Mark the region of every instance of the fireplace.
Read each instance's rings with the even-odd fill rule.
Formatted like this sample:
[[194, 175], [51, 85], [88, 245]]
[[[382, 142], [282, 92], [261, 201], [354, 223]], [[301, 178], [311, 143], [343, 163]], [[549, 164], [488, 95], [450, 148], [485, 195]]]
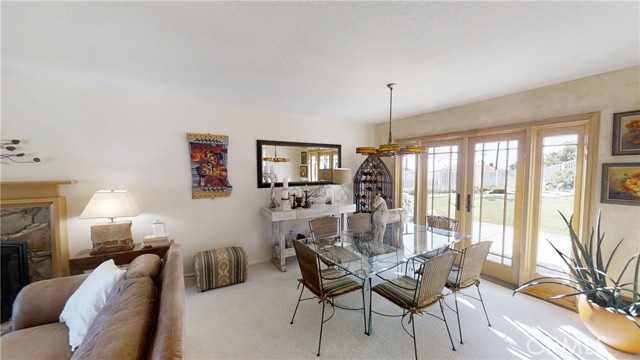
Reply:
[[15, 299], [20, 290], [29, 283], [28, 267], [27, 260], [27, 244], [24, 242], [1, 241], [0, 245], [0, 312], [1, 322], [3, 323], [11, 318], [12, 310], [12, 306]]
[[10, 316], [12, 306], [10, 305], [21, 288], [27, 284], [40, 280], [69, 275], [68, 260], [68, 250], [66, 228], [66, 198], [60, 195], [59, 186], [74, 183], [71, 181], [31, 181], [27, 182], [0, 182], [0, 241], [2, 258], [0, 262], [2, 282], [2, 321], [5, 322], [5, 316]]

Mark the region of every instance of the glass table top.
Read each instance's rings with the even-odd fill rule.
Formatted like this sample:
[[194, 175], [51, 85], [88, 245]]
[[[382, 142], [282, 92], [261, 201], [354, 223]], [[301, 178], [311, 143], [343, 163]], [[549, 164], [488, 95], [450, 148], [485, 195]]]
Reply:
[[471, 235], [414, 224], [404, 224], [401, 234], [395, 227], [383, 242], [375, 241], [376, 235], [373, 230], [348, 230], [335, 235], [320, 237], [314, 237], [306, 240], [306, 244], [322, 257], [364, 279], [381, 272], [405, 263], [413, 257], [444, 247], [449, 247], [456, 243], [471, 237]]

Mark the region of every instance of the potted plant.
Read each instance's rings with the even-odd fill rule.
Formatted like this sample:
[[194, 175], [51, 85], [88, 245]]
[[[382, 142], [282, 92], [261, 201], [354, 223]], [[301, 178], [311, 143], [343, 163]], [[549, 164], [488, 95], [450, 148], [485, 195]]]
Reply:
[[[636, 253], [627, 260], [623, 269], [617, 277], [608, 273], [612, 260], [623, 240], [618, 242], [605, 263], [601, 249], [605, 238], [600, 229], [600, 214], [597, 215], [596, 230], [592, 228], [588, 244], [583, 244], [571, 226], [573, 216], [568, 220], [560, 213], [569, 230], [573, 257], [560, 251], [551, 241], [547, 240], [569, 269], [564, 276], [547, 276], [527, 281], [515, 290], [514, 294], [520, 292], [529, 287], [541, 284], [554, 284], [562, 286], [570, 290], [568, 293], [543, 299], [549, 301], [557, 300], [569, 297], [577, 297], [577, 305], [580, 316], [588, 329], [601, 341], [615, 349], [630, 353], [640, 353], [640, 294], [638, 290], [640, 271], [640, 253]], [[633, 282], [629, 283], [621, 283], [624, 274], [628, 268], [634, 269]]]

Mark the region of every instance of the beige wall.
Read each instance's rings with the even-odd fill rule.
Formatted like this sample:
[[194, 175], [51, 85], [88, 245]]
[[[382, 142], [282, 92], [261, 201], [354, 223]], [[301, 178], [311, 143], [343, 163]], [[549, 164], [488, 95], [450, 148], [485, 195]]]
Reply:
[[[129, 189], [143, 213], [133, 219], [132, 233], [136, 242], [151, 231], [151, 224], [157, 219], [164, 220], [172, 237], [183, 245], [185, 253], [185, 272], [193, 273], [193, 255], [198, 251], [232, 245], [244, 246], [251, 262], [270, 260], [271, 252], [267, 227], [260, 215], [260, 209], [269, 204], [269, 189], [258, 189], [256, 183], [256, 139], [342, 144], [343, 166], [357, 168], [363, 159], [355, 154], [355, 147], [370, 144], [374, 137], [374, 126], [325, 118], [313, 118], [292, 114], [225, 107], [207, 103], [149, 96], [118, 90], [108, 90], [68, 84], [58, 81], [20, 77], [2, 74], [2, 138], [23, 138], [25, 150], [36, 154], [44, 160], [40, 164], [4, 165], [0, 168], [2, 181], [46, 180], [76, 180], [76, 184], [63, 186], [63, 195], [67, 196], [69, 248], [70, 255], [90, 246], [90, 226], [98, 220], [77, 218], [93, 193], [99, 189]], [[192, 200], [187, 132], [229, 135], [229, 178], [234, 190], [229, 198]]]
[[[625, 238], [623, 246], [618, 251], [613, 269], [621, 269], [629, 255], [640, 251], [640, 207], [608, 204], [600, 204], [601, 164], [607, 162], [640, 162], [640, 156], [611, 156], [612, 132], [612, 117], [613, 113], [640, 109], [640, 67], [636, 66], [618, 71], [599, 75], [533, 90], [405, 119], [394, 121], [393, 126], [394, 139], [399, 139], [438, 134], [509, 124], [582, 113], [599, 112], [601, 117], [596, 186], [589, 190], [594, 200], [594, 213], [589, 217], [594, 220], [597, 209], [602, 210], [602, 226], [608, 240], [604, 248], [610, 252], [619, 239]], [[376, 143], [385, 143], [389, 125], [382, 124], [376, 127]], [[628, 270], [627, 274], [630, 281], [632, 272]]]

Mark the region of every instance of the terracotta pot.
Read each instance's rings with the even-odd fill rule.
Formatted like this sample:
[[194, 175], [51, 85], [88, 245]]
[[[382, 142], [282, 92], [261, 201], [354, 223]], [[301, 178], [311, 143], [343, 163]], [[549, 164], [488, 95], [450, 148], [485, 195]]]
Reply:
[[601, 341], [614, 349], [625, 352], [635, 354], [640, 354], [640, 329], [633, 324], [631, 320], [620, 314], [612, 312], [588, 300], [584, 295], [577, 296], [577, 305], [579, 314], [581, 319], [589, 331]]

